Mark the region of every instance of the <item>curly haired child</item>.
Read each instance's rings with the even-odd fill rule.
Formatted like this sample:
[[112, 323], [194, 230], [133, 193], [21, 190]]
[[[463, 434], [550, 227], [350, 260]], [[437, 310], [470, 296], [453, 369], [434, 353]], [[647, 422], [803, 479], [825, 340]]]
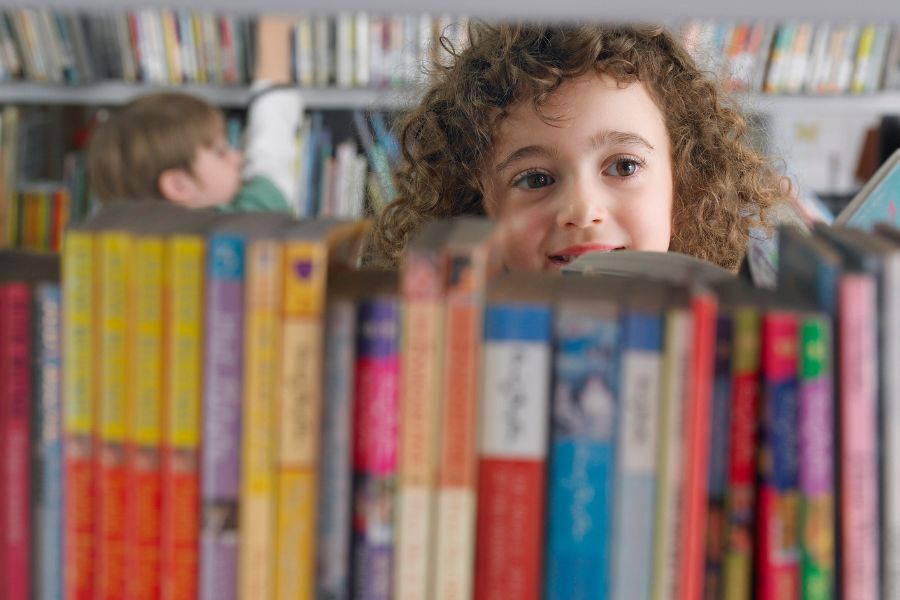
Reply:
[[477, 24], [470, 28], [471, 46], [453, 54], [449, 65], [439, 65], [419, 105], [403, 117], [399, 126], [402, 160], [395, 174], [398, 196], [378, 217], [371, 242], [371, 262], [395, 266], [409, 238], [428, 218], [485, 213], [501, 223], [503, 260], [509, 269], [555, 270], [587, 251], [638, 250], [671, 250], [690, 254], [736, 271], [747, 250], [751, 229], [767, 230], [768, 211], [785, 196], [784, 179], [750, 143], [746, 120], [713, 78], [700, 71], [691, 56], [663, 27], [600, 25]]

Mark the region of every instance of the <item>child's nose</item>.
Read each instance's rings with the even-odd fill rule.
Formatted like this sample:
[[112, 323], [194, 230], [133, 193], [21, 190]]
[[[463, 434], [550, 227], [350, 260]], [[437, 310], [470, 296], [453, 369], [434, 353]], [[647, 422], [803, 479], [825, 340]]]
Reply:
[[563, 205], [558, 214], [558, 223], [561, 228], [584, 228], [601, 224], [608, 216], [608, 209], [601, 190], [596, 189], [596, 186], [583, 182], [576, 182], [568, 194], [562, 199]]

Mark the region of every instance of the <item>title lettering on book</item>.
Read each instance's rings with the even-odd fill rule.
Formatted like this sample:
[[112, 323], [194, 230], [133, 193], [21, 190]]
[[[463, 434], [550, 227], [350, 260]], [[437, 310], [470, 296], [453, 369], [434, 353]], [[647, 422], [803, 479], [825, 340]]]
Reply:
[[590, 506], [597, 494], [596, 488], [590, 477], [589, 470], [589, 464], [591, 460], [591, 450], [589, 446], [583, 443], [577, 443], [572, 446], [574, 451], [569, 473], [563, 482], [564, 488], [571, 492], [570, 518], [571, 526], [571, 539], [575, 542], [582, 542], [594, 526], [589, 512]]
[[43, 411], [41, 435], [43, 440], [50, 441], [58, 439], [61, 428], [58, 399], [60, 394], [60, 359], [59, 355], [60, 341], [60, 321], [58, 297], [51, 299], [44, 297], [40, 301], [41, 321], [41, 341], [44, 353], [43, 372], [41, 380], [41, 407]]

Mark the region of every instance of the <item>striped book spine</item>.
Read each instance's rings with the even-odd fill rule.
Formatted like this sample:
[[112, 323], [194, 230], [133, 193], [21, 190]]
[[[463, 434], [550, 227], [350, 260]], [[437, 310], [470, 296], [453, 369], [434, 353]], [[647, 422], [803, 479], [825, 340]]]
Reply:
[[62, 309], [59, 283], [41, 283], [34, 288], [35, 346], [34, 356], [35, 368], [35, 404], [33, 428], [37, 469], [34, 475], [34, 567], [32, 576], [34, 597], [39, 600], [52, 600], [62, 598], [63, 559], [63, 460], [61, 382], [61, 313]]
[[841, 278], [839, 286], [839, 325], [840, 387], [839, 415], [841, 447], [840, 451], [841, 577], [843, 598], [850, 600], [879, 597], [879, 567], [878, 481], [876, 332], [876, 289], [872, 276], [849, 274]]
[[420, 251], [416, 248], [407, 252], [402, 270], [401, 287], [403, 300], [400, 405], [400, 430], [396, 552], [394, 589], [396, 597], [402, 600], [424, 600], [429, 594], [429, 576], [432, 570], [430, 555], [432, 551], [432, 526], [439, 441], [438, 414], [441, 391], [444, 303], [444, 261], [441, 251]]
[[762, 361], [764, 393], [762, 405], [760, 479], [758, 502], [758, 530], [757, 599], [772, 600], [788, 597], [797, 598], [800, 592], [798, 547], [799, 501], [797, 464], [799, 460], [797, 428], [798, 418], [797, 379], [799, 331], [797, 315], [786, 311], [770, 311], [763, 319], [763, 352]]
[[239, 543], [239, 492], [241, 429], [241, 401], [243, 364], [245, 241], [241, 236], [224, 233], [215, 233], [208, 238], [204, 377], [202, 414], [216, 417], [203, 418], [201, 483], [202, 529], [201, 536], [200, 597], [204, 600], [234, 600], [237, 596], [238, 551]]
[[63, 278], [63, 336], [64, 351], [63, 378], [64, 466], [65, 473], [64, 496], [64, 596], [71, 600], [93, 600], [93, 567], [95, 547], [93, 539], [95, 504], [95, 479], [93, 471], [96, 374], [95, 366], [96, 348], [93, 332], [96, 317], [94, 313], [95, 294], [93, 278], [94, 264], [93, 235], [85, 231], [73, 230], [66, 234], [62, 258]]
[[438, 472], [434, 593], [435, 600], [467, 600], [472, 597], [474, 580], [475, 532], [476, 519], [478, 403], [481, 379], [483, 318], [487, 255], [481, 250], [450, 250], [448, 254], [449, 267], [447, 276], [444, 371], [452, 376], [443, 377], [441, 445]]
[[394, 543], [394, 507], [398, 446], [399, 374], [399, 302], [394, 298], [382, 297], [363, 300], [359, 307], [355, 399], [354, 438], [353, 597], [362, 600], [387, 600], [393, 597], [392, 586]]
[[28, 600], [31, 596], [30, 573], [31, 534], [29, 525], [31, 521], [31, 458], [30, 454], [31, 416], [31, 291], [26, 283], [9, 282], [0, 284], [0, 447], [4, 461], [0, 467], [0, 491], [2, 495], [0, 519], [0, 582], [4, 591], [4, 598], [11, 600]]
[[99, 441], [99, 451], [96, 461], [98, 472], [96, 547], [97, 559], [95, 566], [95, 600], [112, 600], [122, 598], [125, 591], [126, 471], [125, 458], [125, 437], [127, 414], [130, 409], [128, 338], [131, 334], [129, 324], [133, 316], [130, 304], [133, 298], [130, 288], [132, 241], [130, 234], [112, 230], [100, 232], [95, 249], [98, 267], [99, 285], [98, 305], [99, 309], [98, 332], [100, 367], [98, 421], [95, 431]]
[[164, 284], [164, 333], [165, 389], [163, 411], [163, 439], [161, 537], [161, 600], [193, 600], [197, 598], [199, 587], [200, 501], [200, 451], [203, 349], [204, 282], [206, 273], [205, 258], [205, 241], [199, 236], [176, 234], [168, 240], [165, 251]]
[[475, 599], [497, 598], [538, 599], [543, 592], [544, 516], [551, 363], [552, 313], [547, 305], [507, 303], [502, 301], [488, 302], [485, 314], [483, 385], [481, 413], [481, 449], [479, 469], [475, 578]]
[[727, 502], [728, 538], [725, 557], [725, 588], [724, 599], [729, 600], [749, 600], [752, 591], [755, 523], [754, 519], [757, 452], [757, 427], [759, 422], [761, 351], [761, 323], [759, 313], [755, 308], [736, 308], [733, 317], [733, 328], [734, 334], [732, 371], [733, 375], [730, 424], [730, 445]]
[[620, 436], [618, 440], [613, 535], [614, 548], [611, 577], [611, 598], [620, 599], [650, 596], [652, 580], [652, 548], [654, 527], [655, 477], [658, 430], [662, 341], [662, 320], [659, 312], [631, 310], [623, 315], [621, 343], [621, 391], [619, 430]]
[[549, 470], [548, 517], [545, 599], [607, 598], [609, 590], [609, 560], [611, 543], [613, 486], [615, 470], [615, 441], [618, 382], [619, 315], [617, 306], [611, 302], [596, 301], [580, 306], [564, 302], [558, 312], [555, 325], [554, 390], [552, 401], [551, 441]]
[[134, 275], [131, 281], [134, 306], [133, 319], [136, 329], [129, 340], [129, 353], [133, 358], [129, 385], [133, 391], [133, 405], [127, 416], [126, 450], [127, 472], [126, 503], [125, 511], [127, 523], [125, 545], [125, 588], [127, 597], [137, 600], [157, 600], [160, 593], [160, 508], [161, 498], [160, 457], [163, 380], [162, 364], [163, 312], [162, 306], [164, 247], [163, 238], [156, 236], [135, 237], [132, 245]]
[[280, 242], [271, 240], [254, 240], [248, 244], [246, 255], [245, 331], [244, 346], [244, 385], [240, 520], [241, 534], [238, 581], [240, 598], [273, 598], [275, 585], [275, 452], [277, 365], [280, 343], [280, 318], [282, 294], [282, 250]]
[[315, 592], [318, 462], [321, 409], [324, 300], [327, 275], [327, 253], [325, 245], [308, 241], [287, 239], [284, 248], [283, 328], [281, 336], [282, 355], [277, 463], [277, 536], [276, 598], [292, 598], [311, 599]]
[[800, 516], [801, 583], [802, 597], [807, 600], [827, 599], [834, 597], [834, 529], [835, 509], [833, 460], [834, 454], [833, 383], [831, 363], [832, 350], [831, 321], [822, 316], [805, 316], [802, 321], [800, 335], [799, 424], [799, 487], [801, 495]]

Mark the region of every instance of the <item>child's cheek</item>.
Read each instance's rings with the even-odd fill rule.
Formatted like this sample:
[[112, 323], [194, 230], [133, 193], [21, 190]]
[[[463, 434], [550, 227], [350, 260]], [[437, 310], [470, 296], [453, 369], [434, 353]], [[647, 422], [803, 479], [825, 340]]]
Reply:
[[506, 210], [498, 216], [499, 239], [503, 257], [504, 264], [513, 269], [539, 269], [543, 267], [546, 259], [544, 244], [552, 232], [555, 221], [552, 211], [545, 205], [533, 205], [531, 206], [517, 206], [511, 210]]

